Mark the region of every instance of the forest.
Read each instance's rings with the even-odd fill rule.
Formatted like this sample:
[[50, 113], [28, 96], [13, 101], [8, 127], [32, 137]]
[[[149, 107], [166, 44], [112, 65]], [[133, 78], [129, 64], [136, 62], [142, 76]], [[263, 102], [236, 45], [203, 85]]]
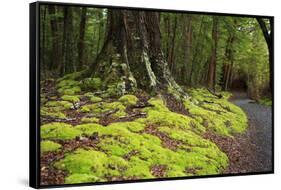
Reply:
[[[101, 8], [55, 5], [40, 5], [40, 92], [41, 180], [41, 185], [135, 180], [256, 172], [268, 171], [272, 167], [270, 146], [271, 136], [271, 113], [273, 82], [273, 21], [270, 17], [208, 14], [182, 12], [120, 9], [116, 8]], [[265, 140], [268, 144], [261, 144], [262, 137], [248, 134], [260, 130], [267, 135]], [[256, 115], [265, 114], [261, 117]]]

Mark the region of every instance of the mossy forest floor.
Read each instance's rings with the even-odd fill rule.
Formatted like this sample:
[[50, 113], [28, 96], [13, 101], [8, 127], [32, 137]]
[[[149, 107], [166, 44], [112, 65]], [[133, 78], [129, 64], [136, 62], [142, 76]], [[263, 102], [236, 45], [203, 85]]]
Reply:
[[[234, 173], [249, 172], [247, 162], [239, 160], [243, 151], [241, 136], [247, 131], [248, 121], [246, 114], [237, 106], [228, 101], [230, 93], [223, 93], [223, 98], [218, 98], [204, 89], [186, 89], [190, 97], [186, 99], [182, 99], [180, 105], [170, 94], [151, 96], [142, 91], [138, 91], [132, 94], [124, 94], [116, 92], [117, 87], [111, 86], [100, 90], [100, 80], [96, 78], [92, 79], [76, 80], [73, 74], [57, 80], [41, 81], [41, 185], [80, 183], [145, 179], [157, 178], [210, 175], [226, 173]], [[250, 155], [253, 150], [247, 150]]]

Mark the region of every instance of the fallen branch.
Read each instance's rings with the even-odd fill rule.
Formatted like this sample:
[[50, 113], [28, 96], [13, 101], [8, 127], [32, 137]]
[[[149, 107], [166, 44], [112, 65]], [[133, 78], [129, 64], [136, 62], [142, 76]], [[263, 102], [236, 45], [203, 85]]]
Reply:
[[119, 108], [115, 108], [117, 109], [111, 110], [102, 114], [101, 113], [101, 117], [106, 117], [119, 111]]
[[135, 113], [125, 116], [118, 117], [121, 119], [135, 117], [139, 117], [137, 116], [142, 117], [145, 116], [143, 117], [147, 116], [147, 114], [142, 112], [137, 112], [139, 113]]
[[51, 117], [41, 116], [41, 121], [46, 122], [44, 121], [50, 122], [48, 121], [55, 122], [68, 122], [77, 120], [77, 118], [57, 118]]

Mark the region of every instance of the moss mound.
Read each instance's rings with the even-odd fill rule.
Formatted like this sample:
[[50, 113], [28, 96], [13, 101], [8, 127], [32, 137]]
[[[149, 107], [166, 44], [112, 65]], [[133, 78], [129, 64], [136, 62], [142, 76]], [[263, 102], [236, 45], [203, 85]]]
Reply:
[[61, 147], [61, 145], [52, 141], [46, 140], [47, 141], [43, 141], [40, 143], [41, 153], [49, 152], [58, 151]]

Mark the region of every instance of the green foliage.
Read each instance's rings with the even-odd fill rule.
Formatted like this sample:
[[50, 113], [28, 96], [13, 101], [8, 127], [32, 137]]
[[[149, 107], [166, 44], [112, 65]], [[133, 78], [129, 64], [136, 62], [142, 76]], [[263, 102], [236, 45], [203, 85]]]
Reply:
[[44, 139], [52, 139], [57, 140], [55, 139], [62, 140], [66, 140], [75, 138], [75, 137], [80, 135], [81, 133], [80, 131], [73, 127], [69, 124], [63, 123], [55, 122], [53, 123], [49, 123], [41, 126], [40, 130], [41, 138]]
[[266, 98], [262, 98], [258, 100], [258, 104], [259, 103], [266, 106], [272, 106], [272, 100], [270, 98], [264, 97]]
[[137, 103], [138, 99], [136, 96], [132, 95], [125, 95], [119, 98], [120, 103], [121, 101], [125, 106], [134, 105]]
[[40, 145], [40, 149], [41, 153], [49, 152], [58, 151], [61, 147], [61, 145], [52, 141], [47, 140], [45, 141], [41, 141]]

